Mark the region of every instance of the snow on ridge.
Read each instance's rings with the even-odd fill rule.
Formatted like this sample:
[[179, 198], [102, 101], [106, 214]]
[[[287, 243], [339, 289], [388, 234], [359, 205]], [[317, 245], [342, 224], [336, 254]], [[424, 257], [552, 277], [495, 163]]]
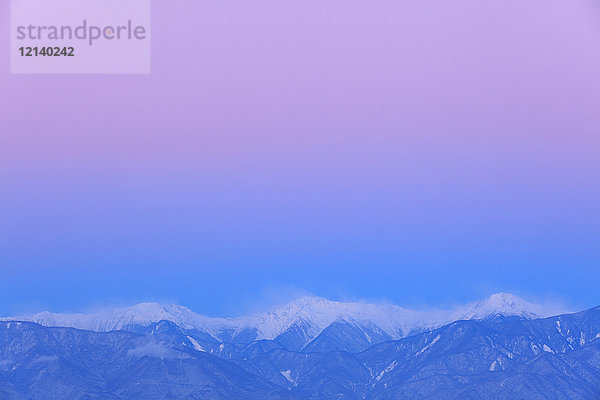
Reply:
[[384, 332], [395, 340], [406, 336], [411, 332], [429, 330], [458, 320], [473, 319], [484, 319], [494, 315], [517, 316], [528, 318], [548, 316], [548, 310], [541, 305], [531, 303], [511, 294], [499, 293], [477, 302], [471, 303], [453, 310], [421, 311], [413, 310], [390, 304], [379, 304], [359, 302], [339, 302], [317, 297], [306, 296], [259, 314], [234, 318], [211, 318], [197, 314], [185, 307], [172, 304], [142, 303], [131, 306], [104, 310], [92, 313], [62, 314], [43, 312], [28, 317], [12, 318], [0, 318], [0, 320], [22, 320], [36, 322], [46, 326], [62, 326], [103, 332], [137, 326], [147, 326], [162, 320], [170, 321], [185, 329], [199, 329], [218, 339], [221, 333], [227, 331], [232, 332], [234, 337], [247, 330], [256, 332], [256, 339], [274, 339], [295, 324], [301, 325], [307, 343], [315, 337], [324, 329], [336, 321], [341, 321], [355, 325], [364, 330], [371, 329]]
[[264, 313], [245, 318], [245, 328], [256, 328], [260, 339], [273, 339], [284, 332], [297, 321], [307, 321], [310, 325], [311, 333], [315, 336], [328, 326], [339, 320], [343, 320], [361, 325], [375, 324], [385, 331], [393, 333], [391, 337], [400, 337], [398, 329], [402, 327], [402, 322], [413, 319], [412, 315], [416, 312], [391, 305], [378, 305], [367, 303], [346, 303], [329, 300], [318, 297], [302, 297], [283, 306], [272, 309]]
[[108, 309], [90, 313], [52, 313], [47, 311], [24, 317], [3, 318], [3, 320], [21, 320], [35, 322], [45, 326], [59, 326], [103, 332], [124, 329], [131, 326], [146, 326], [164, 320], [170, 321], [186, 329], [201, 329], [208, 332], [215, 323], [222, 324], [223, 319], [205, 317], [195, 313], [185, 307], [172, 304], [163, 305], [156, 303], [142, 303], [131, 306]]

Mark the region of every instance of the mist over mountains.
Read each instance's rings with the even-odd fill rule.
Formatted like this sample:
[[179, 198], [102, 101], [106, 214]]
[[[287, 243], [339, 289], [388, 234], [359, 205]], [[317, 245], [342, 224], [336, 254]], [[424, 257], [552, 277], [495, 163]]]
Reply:
[[147, 303], [89, 314], [54, 314], [45, 312], [24, 318], [4, 318], [0, 325], [0, 398], [5, 399], [398, 399], [549, 399], [600, 399], [600, 308], [570, 314], [550, 315], [552, 309], [531, 303], [510, 294], [496, 294], [489, 298], [448, 311], [415, 311], [392, 305], [335, 302], [315, 297], [305, 297], [260, 314], [230, 319], [203, 317], [182, 306]]

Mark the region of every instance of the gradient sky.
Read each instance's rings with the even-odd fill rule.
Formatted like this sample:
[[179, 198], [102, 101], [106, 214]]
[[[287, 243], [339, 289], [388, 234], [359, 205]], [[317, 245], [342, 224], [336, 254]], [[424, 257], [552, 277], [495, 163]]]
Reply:
[[153, 1], [152, 75], [9, 75], [8, 1], [0, 3], [1, 24], [0, 103], [0, 315], [42, 310], [77, 311], [101, 305], [153, 301], [177, 302], [209, 316], [241, 313], [264, 298], [305, 291], [335, 299], [386, 299], [404, 305], [442, 305], [476, 299], [497, 291], [509, 291], [534, 300], [552, 298], [580, 308], [600, 305], [600, 4], [595, 0], [411, 0], [205, 1]]

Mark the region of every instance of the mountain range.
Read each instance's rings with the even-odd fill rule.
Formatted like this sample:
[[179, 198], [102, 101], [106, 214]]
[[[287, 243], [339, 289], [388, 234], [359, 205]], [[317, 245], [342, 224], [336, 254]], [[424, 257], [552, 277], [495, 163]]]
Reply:
[[552, 309], [530, 303], [510, 294], [496, 294], [487, 299], [451, 310], [419, 312], [390, 305], [333, 302], [319, 298], [305, 297], [257, 315], [228, 319], [206, 318], [180, 306], [145, 304], [88, 314], [38, 314], [27, 317], [5, 318], [0, 324], [0, 398], [8, 400], [85, 399], [349, 399], [600, 399], [600, 307], [581, 312], [550, 315]]
[[403, 338], [413, 334], [431, 330], [458, 320], [485, 319], [496, 315], [515, 316], [528, 319], [560, 314], [565, 311], [558, 308], [531, 303], [511, 294], [497, 293], [486, 299], [448, 310], [417, 311], [390, 304], [377, 304], [362, 302], [343, 303], [318, 297], [302, 297], [282, 306], [270, 309], [262, 313], [234, 318], [210, 318], [197, 314], [185, 307], [171, 304], [143, 303], [128, 307], [108, 309], [97, 312], [81, 314], [65, 314], [44, 312], [28, 316], [4, 318], [0, 320], [17, 320], [35, 322], [48, 327], [69, 327], [100, 332], [119, 330], [136, 331], [155, 322], [168, 321], [218, 342], [233, 343], [248, 343], [258, 340], [274, 340], [284, 344], [290, 350], [323, 349], [323, 341], [327, 340], [340, 325], [354, 331], [352, 335], [355, 343], [349, 348], [342, 346], [329, 347], [325, 350], [362, 350], [373, 344]]

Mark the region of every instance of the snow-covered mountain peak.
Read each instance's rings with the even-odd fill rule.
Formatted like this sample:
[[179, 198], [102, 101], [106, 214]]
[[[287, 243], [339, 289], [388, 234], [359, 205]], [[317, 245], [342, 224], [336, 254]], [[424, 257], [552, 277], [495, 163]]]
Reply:
[[312, 296], [303, 296], [287, 303], [281, 306], [274, 307], [261, 314], [277, 315], [283, 317], [297, 318], [304, 316], [311, 316], [316, 313], [322, 313], [335, 312], [335, 311], [340, 303], [320, 297]]
[[255, 315], [238, 319], [242, 321], [241, 329], [256, 329], [260, 339], [272, 339], [283, 333], [292, 325], [299, 323], [309, 327], [311, 332], [307, 332], [310, 336], [315, 335], [338, 318], [343, 315], [345, 306], [349, 303], [341, 303], [325, 299], [320, 297], [306, 296], [294, 300], [286, 304]]
[[172, 322], [185, 329], [203, 331], [220, 341], [250, 341], [258, 339], [276, 339], [290, 329], [308, 342], [316, 337], [326, 328], [334, 323], [347, 323], [367, 332], [384, 332], [389, 338], [398, 339], [417, 332], [433, 329], [458, 320], [479, 319], [491, 318], [497, 316], [516, 316], [524, 318], [534, 318], [560, 314], [563, 310], [553, 309], [526, 301], [512, 294], [498, 293], [485, 299], [450, 310], [422, 311], [413, 310], [390, 304], [377, 304], [365, 302], [340, 302], [314, 296], [305, 296], [258, 314], [234, 318], [210, 318], [195, 313], [186, 307], [173, 304], [142, 303], [127, 307], [113, 308], [91, 313], [59, 314], [44, 312], [27, 317], [5, 318], [5, 320], [22, 320], [36, 322], [46, 326], [62, 326], [103, 332], [136, 327], [144, 327], [163, 320]]
[[311, 328], [311, 332], [307, 332], [308, 336], [315, 336], [328, 326], [337, 321], [343, 321], [357, 325], [369, 326], [376, 325], [387, 332], [394, 338], [398, 338], [409, 332], [414, 324], [422, 318], [420, 312], [410, 310], [394, 305], [380, 305], [372, 303], [358, 302], [340, 302], [312, 296], [304, 296], [278, 307], [273, 308], [264, 313], [246, 318], [245, 328], [256, 327], [259, 338], [265, 339], [274, 338], [286, 331], [289, 327], [299, 322]]
[[469, 304], [463, 308], [458, 310], [458, 315], [453, 316], [456, 319], [484, 319], [496, 316], [516, 316], [531, 319], [545, 317], [558, 314], [562, 311], [559, 309], [529, 302], [515, 295], [507, 293], [496, 293], [485, 299]]
[[530, 312], [534, 308], [536, 308], [534, 304], [530, 303], [519, 297], [508, 293], [498, 293], [490, 296], [489, 298], [479, 302], [482, 305], [484, 305], [499, 312], [508, 312], [506, 313], [515, 312]]

